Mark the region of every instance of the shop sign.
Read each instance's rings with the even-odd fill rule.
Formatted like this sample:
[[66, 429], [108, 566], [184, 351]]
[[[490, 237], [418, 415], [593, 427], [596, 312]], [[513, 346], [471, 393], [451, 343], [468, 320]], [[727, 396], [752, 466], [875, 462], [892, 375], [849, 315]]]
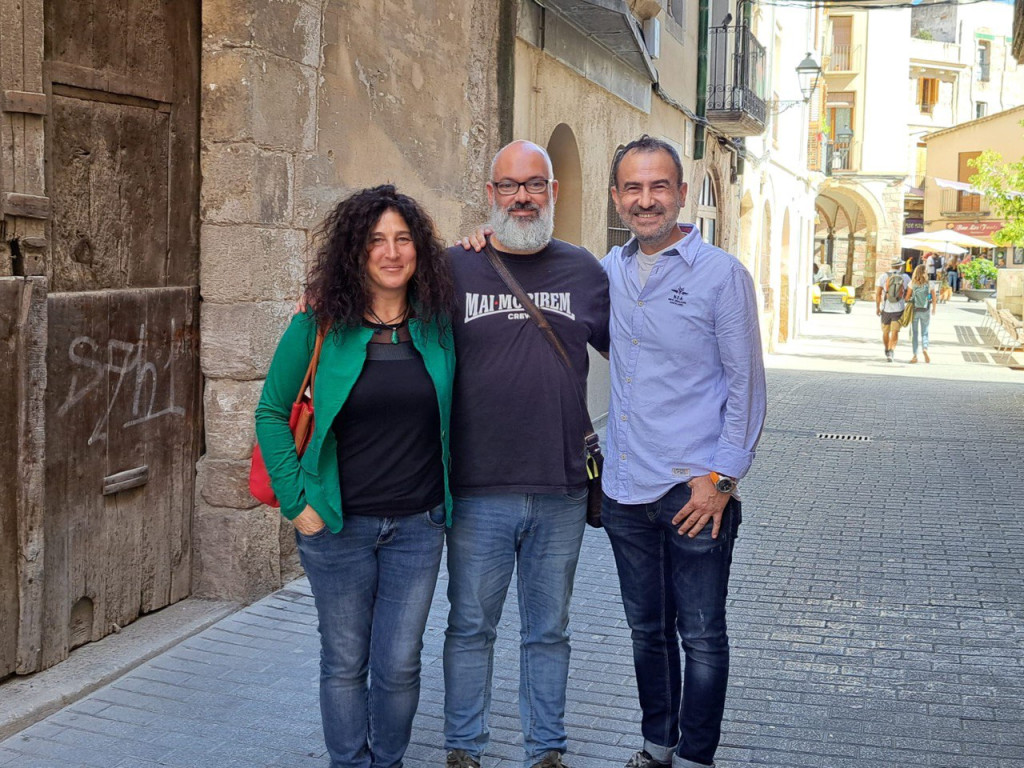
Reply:
[[993, 233], [1002, 229], [1004, 225], [1002, 221], [978, 221], [976, 222], [954, 222], [947, 224], [947, 228], [965, 234], [976, 237], [990, 237]]

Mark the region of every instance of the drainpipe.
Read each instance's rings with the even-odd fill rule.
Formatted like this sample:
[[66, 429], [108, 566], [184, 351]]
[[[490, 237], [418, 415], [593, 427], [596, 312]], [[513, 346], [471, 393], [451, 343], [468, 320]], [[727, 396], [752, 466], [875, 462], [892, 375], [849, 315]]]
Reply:
[[504, 146], [514, 139], [514, 121], [515, 46], [519, 0], [501, 0], [499, 7], [497, 54], [496, 58], [497, 80], [497, 114], [499, 130], [499, 145]]
[[[702, 121], [706, 116], [706, 97], [708, 73], [708, 34], [709, 0], [699, 0], [698, 29], [697, 89], [696, 110], [698, 116]], [[706, 130], [703, 122], [698, 122], [695, 129], [694, 160], [704, 159]]]

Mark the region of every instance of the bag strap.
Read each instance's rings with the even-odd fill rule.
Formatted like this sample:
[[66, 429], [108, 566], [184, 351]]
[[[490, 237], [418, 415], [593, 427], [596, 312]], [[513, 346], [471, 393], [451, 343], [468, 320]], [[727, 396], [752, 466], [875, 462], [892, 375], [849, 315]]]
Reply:
[[[584, 438], [586, 449], [590, 457], [595, 458], [601, 454], [599, 439], [593, 427], [586, 401], [567, 352], [559, 337], [541, 311], [529, 297], [519, 282], [511, 273], [493, 247], [488, 239], [485, 246], [485, 253], [491, 265], [505, 284], [527, 312], [556, 352], [559, 359], [566, 369], [573, 384], [584, 421], [585, 431]], [[597, 476], [588, 463], [588, 471], [592, 479]]]
[[310, 398], [312, 401], [314, 383], [320, 355], [324, 340], [328, 328], [322, 329], [318, 328], [314, 350], [302, 383], [295, 400], [296, 405], [302, 401], [304, 394], [308, 386], [310, 393]]

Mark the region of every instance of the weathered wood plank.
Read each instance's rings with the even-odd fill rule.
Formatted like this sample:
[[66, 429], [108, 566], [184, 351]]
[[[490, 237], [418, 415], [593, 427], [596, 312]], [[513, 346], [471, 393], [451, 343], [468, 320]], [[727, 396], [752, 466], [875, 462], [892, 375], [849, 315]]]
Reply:
[[46, 115], [48, 110], [47, 96], [43, 93], [39, 93], [11, 90], [4, 90], [0, 99], [0, 110], [11, 113], [24, 113], [38, 115]]
[[[3, 195], [0, 211], [4, 216], [20, 216], [31, 218], [45, 219], [50, 217], [51, 202], [48, 197], [13, 192], [9, 192]], [[20, 176], [23, 180], [25, 176], [23, 163], [19, 162], [16, 165], [16, 178]], [[14, 122], [21, 123], [18, 128], [23, 128], [22, 116], [14, 116]], [[25, 134], [19, 129], [23, 142]], [[22, 160], [21, 152], [17, 160]]]
[[0, 679], [16, 671], [19, 621], [18, 538], [18, 501], [19, 486], [17, 468], [21, 403], [16, 394], [21, 388], [19, 382], [22, 372], [18, 357], [20, 329], [17, 319], [21, 303], [21, 281], [14, 279], [0, 279], [0, 390], [10, 396], [0, 397], [0, 444], [15, 448], [0, 451]]
[[91, 290], [105, 288], [151, 287], [166, 285], [166, 262], [168, 250], [168, 114], [144, 107], [96, 102], [54, 95], [52, 101], [51, 191], [53, 198], [53, 243], [51, 255], [52, 282], [54, 290]]
[[93, 638], [95, 629], [102, 626], [102, 618], [97, 619], [98, 607], [104, 605], [105, 563], [93, 563], [90, 570], [89, 543], [93, 530], [101, 530], [103, 512], [101, 486], [105, 471], [106, 444], [96, 437], [102, 433], [111, 392], [110, 359], [108, 347], [107, 297], [102, 293], [49, 295], [47, 422], [46, 483], [47, 503], [45, 525], [46, 556], [45, 565], [43, 667], [48, 667], [66, 658], [72, 648]]
[[45, 278], [22, 279], [23, 291], [18, 321], [21, 328], [18, 348], [20, 389], [16, 396], [21, 408], [18, 441], [18, 560], [19, 600], [17, 672], [23, 674], [38, 670], [41, 662], [44, 568], [45, 464], [45, 395], [47, 387], [46, 355], [47, 343], [47, 299]]

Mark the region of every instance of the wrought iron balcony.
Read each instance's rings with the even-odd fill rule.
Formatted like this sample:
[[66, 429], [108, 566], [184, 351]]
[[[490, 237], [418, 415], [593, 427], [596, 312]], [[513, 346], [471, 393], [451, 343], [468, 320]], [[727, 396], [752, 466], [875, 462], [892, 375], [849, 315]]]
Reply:
[[708, 44], [708, 79], [706, 109], [706, 118], [710, 123], [730, 136], [756, 136], [764, 132], [767, 118], [765, 95], [765, 49], [757, 40], [744, 23], [709, 28]]
[[941, 190], [940, 199], [940, 215], [949, 218], [972, 218], [989, 215], [991, 207], [988, 198], [984, 196], [948, 188]]

